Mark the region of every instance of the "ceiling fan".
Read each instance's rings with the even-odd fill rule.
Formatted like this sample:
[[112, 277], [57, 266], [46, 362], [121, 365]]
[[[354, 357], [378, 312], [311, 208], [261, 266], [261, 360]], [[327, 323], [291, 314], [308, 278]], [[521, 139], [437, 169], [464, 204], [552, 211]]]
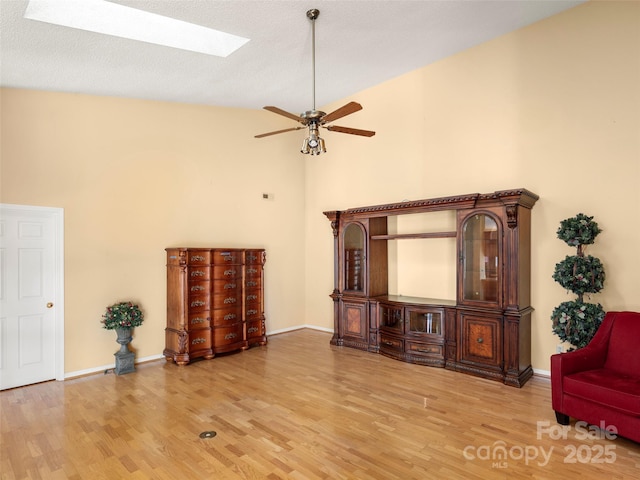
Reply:
[[355, 102], [350, 102], [334, 111], [328, 114], [324, 112], [316, 110], [315, 93], [315, 21], [318, 17], [320, 13], [318, 9], [312, 9], [307, 11], [306, 16], [312, 21], [312, 57], [313, 79], [313, 108], [298, 115], [293, 114], [274, 106], [265, 106], [264, 109], [299, 122], [303, 126], [299, 126], [266, 133], [254, 136], [260, 138], [273, 135], [302, 129], [308, 126], [309, 134], [304, 140], [301, 149], [301, 153], [314, 155], [318, 155], [326, 150], [324, 141], [319, 135], [319, 127], [325, 128], [330, 131], [368, 137], [375, 135], [375, 131], [364, 130], [333, 125], [328, 124], [338, 119], [361, 110], [362, 106]]

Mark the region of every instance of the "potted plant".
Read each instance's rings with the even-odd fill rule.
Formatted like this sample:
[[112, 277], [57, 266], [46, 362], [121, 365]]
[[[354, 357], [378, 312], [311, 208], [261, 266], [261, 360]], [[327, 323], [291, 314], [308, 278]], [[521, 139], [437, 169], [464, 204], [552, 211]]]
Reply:
[[105, 312], [102, 317], [103, 328], [110, 330], [116, 330], [117, 336], [117, 341], [121, 346], [119, 351], [115, 353], [116, 361], [115, 374], [122, 374], [134, 371], [134, 353], [128, 349], [128, 345], [132, 340], [131, 329], [138, 326], [142, 325], [144, 319], [144, 315], [139, 306], [129, 301], [130, 302], [120, 302], [107, 307]]
[[601, 305], [584, 302], [584, 294], [598, 293], [604, 287], [605, 273], [604, 268], [599, 259], [585, 253], [586, 245], [593, 244], [601, 230], [592, 217], [580, 213], [576, 216], [562, 221], [557, 232], [557, 237], [569, 245], [577, 247], [577, 254], [572, 256], [566, 256], [564, 260], [556, 264], [553, 279], [566, 289], [577, 295], [576, 300], [564, 302], [554, 309], [551, 316], [554, 333], [562, 340], [571, 344], [576, 348], [582, 348], [590, 342], [603, 320], [605, 313]]

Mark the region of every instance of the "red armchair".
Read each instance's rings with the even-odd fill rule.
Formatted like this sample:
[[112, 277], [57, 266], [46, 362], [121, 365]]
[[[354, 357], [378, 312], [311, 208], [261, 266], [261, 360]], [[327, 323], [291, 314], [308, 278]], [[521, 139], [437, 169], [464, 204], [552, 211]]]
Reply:
[[566, 353], [551, 355], [551, 376], [552, 404], [558, 423], [568, 426], [570, 417], [598, 426], [615, 427], [619, 435], [640, 443], [640, 313], [632, 312], [608, 312], [595, 336], [586, 347]]

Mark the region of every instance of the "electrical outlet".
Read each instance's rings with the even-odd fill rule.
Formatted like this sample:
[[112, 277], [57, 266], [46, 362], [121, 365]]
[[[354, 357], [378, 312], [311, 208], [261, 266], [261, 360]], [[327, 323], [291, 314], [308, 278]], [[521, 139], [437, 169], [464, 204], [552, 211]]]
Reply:
[[564, 349], [563, 351], [563, 346], [560, 344], [559, 343], [556, 347], [556, 353], [563, 353]]
[[266, 200], [274, 200], [274, 194], [272, 193], [263, 193], [262, 196], [263, 199]]

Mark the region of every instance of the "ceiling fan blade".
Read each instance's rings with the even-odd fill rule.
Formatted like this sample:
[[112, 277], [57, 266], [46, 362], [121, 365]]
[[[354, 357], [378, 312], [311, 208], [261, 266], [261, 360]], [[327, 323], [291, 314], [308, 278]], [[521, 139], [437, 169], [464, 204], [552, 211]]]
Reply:
[[328, 123], [335, 120], [356, 112], [362, 109], [361, 105], [355, 102], [349, 102], [349, 103], [326, 115], [322, 119], [322, 123]]
[[257, 135], [256, 134], [254, 138], [262, 138], [264, 137], [282, 133], [298, 130], [303, 128], [305, 127], [295, 127], [291, 128], [275, 131], [270, 132], [262, 134]]
[[281, 115], [299, 122], [302, 121], [301, 117], [297, 115], [293, 114], [274, 106], [265, 106], [264, 109], [277, 114]]
[[375, 131], [364, 130], [347, 127], [335, 126], [327, 126], [326, 129], [330, 131], [349, 134], [358, 135], [367, 137], [371, 137], [375, 135]]

